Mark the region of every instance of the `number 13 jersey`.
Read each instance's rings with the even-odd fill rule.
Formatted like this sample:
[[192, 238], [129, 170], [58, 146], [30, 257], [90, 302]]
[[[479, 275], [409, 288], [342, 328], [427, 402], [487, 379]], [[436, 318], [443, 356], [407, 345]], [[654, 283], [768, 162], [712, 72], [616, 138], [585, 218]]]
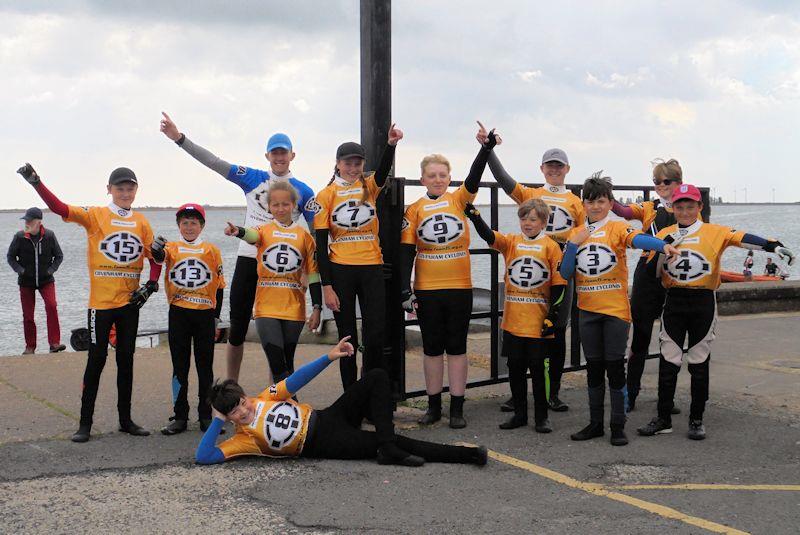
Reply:
[[469, 252], [470, 236], [464, 213], [465, 204], [475, 199], [475, 194], [469, 193], [462, 184], [453, 192], [447, 192], [435, 199], [424, 196], [408, 207], [405, 213], [401, 237], [401, 243], [415, 245], [417, 249], [414, 286], [415, 290], [472, 289], [470, 256]]
[[669, 226], [658, 233], [657, 237], [663, 239], [671, 235], [677, 240], [683, 238], [676, 246], [681, 255], [669, 261], [662, 260], [662, 283], [665, 288], [679, 287], [716, 290], [720, 284], [720, 263], [723, 252], [728, 246], [740, 246], [745, 233], [736, 231], [728, 227], [698, 221], [688, 227], [680, 228], [676, 225]]
[[112, 205], [102, 207], [86, 207], [68, 206], [69, 211], [65, 221], [79, 224], [85, 228], [87, 235], [87, 261], [90, 280], [89, 308], [102, 310], [122, 307], [128, 304], [132, 293], [137, 289], [145, 257], [151, 258], [150, 247], [153, 241], [153, 234], [149, 223], [143, 214]]
[[376, 209], [376, 202], [381, 189], [376, 183], [373, 174], [350, 184], [338, 176], [316, 196], [316, 200], [319, 207], [314, 219], [314, 229], [328, 229], [330, 234], [329, 253], [331, 262], [346, 265], [379, 265], [383, 263], [378, 234], [379, 224]]
[[166, 271], [164, 276], [165, 286], [168, 303], [184, 308], [200, 310], [216, 308], [216, 294], [218, 289], [226, 287], [223, 275], [223, 263], [219, 249], [215, 245], [198, 238], [192, 243], [181, 240], [173, 242], [168, 242], [165, 248], [166, 257], [165, 261]]
[[258, 227], [257, 256], [259, 278], [257, 285], [254, 310], [254, 317], [265, 317], [296, 321], [306, 321], [305, 304], [305, 289], [302, 283], [302, 273], [310, 274], [318, 272], [315, 254], [315, 244], [310, 234], [296, 223], [286, 226], [274, 221]]

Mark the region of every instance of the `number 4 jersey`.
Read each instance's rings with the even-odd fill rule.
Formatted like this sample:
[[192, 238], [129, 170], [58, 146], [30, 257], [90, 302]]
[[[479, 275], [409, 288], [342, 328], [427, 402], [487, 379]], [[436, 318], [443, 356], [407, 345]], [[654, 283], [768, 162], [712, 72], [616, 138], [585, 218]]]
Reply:
[[69, 211], [65, 221], [79, 224], [86, 230], [88, 243], [87, 250], [87, 261], [90, 280], [89, 308], [103, 310], [123, 307], [129, 303], [131, 293], [137, 289], [145, 257], [151, 258], [150, 247], [153, 241], [153, 234], [145, 215], [113, 205], [102, 207], [87, 207], [68, 206]]
[[472, 288], [470, 256], [469, 251], [470, 238], [469, 229], [464, 214], [465, 204], [474, 200], [475, 194], [469, 193], [463, 185], [452, 192], [447, 192], [435, 199], [425, 196], [408, 207], [404, 216], [401, 239], [401, 243], [415, 245], [417, 249], [414, 286], [416, 290], [465, 289]]
[[541, 328], [549, 310], [550, 286], [555, 285], [565, 285], [566, 283], [559, 273], [558, 268], [562, 255], [559, 245], [543, 232], [533, 238], [520, 234], [511, 234], [505, 235], [495, 231], [495, 240], [492, 247], [504, 255], [506, 265], [505, 286], [505, 300], [503, 314], [502, 329], [516, 336], [530, 338], [541, 338]]
[[237, 456], [250, 455], [276, 457], [298, 457], [302, 451], [308, 431], [308, 423], [312, 413], [311, 405], [296, 403], [290, 399], [291, 395], [285, 387], [285, 380], [273, 385], [251, 400], [255, 404], [256, 414], [251, 424], [245, 426], [237, 425], [234, 436], [218, 445], [226, 460]]
[[190, 243], [183, 240], [172, 242], [168, 242], [165, 248], [166, 257], [165, 262], [166, 269], [164, 281], [164, 286], [169, 304], [184, 308], [202, 310], [216, 308], [216, 290], [225, 287], [222, 257], [217, 246], [198, 238], [194, 242]]
[[289, 226], [284, 226], [274, 221], [258, 227], [258, 240], [255, 244], [257, 248], [258, 276], [254, 312], [254, 317], [267, 317], [295, 321], [306, 321], [306, 306], [305, 289], [302, 283], [302, 274], [318, 273], [315, 250], [315, 243], [310, 234], [296, 223]]
[[720, 263], [723, 252], [728, 246], [740, 246], [745, 233], [736, 231], [728, 227], [698, 221], [688, 227], [682, 229], [675, 225], [666, 228], [659, 232], [657, 237], [663, 239], [671, 235], [677, 243], [676, 248], [681, 252], [680, 257], [662, 261], [662, 283], [665, 288], [676, 287], [716, 290], [720, 284]]

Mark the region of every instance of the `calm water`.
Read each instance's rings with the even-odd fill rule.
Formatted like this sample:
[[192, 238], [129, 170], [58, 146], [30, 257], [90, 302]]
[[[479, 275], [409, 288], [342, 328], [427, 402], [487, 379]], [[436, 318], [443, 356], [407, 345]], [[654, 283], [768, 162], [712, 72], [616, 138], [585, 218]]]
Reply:
[[[77, 225], [64, 223], [57, 217], [47, 214], [44, 221], [45, 225], [55, 231], [66, 257], [56, 276], [56, 281], [63, 341], [67, 343], [72, 329], [85, 326], [88, 295], [88, 277], [86, 267], [86, 240], [83, 228]], [[779, 237], [787, 247], [800, 252], [800, 206], [714, 206], [711, 221], [768, 237]], [[0, 355], [19, 354], [24, 347], [16, 273], [6, 264], [0, 275], [0, 291], [7, 296], [0, 311]], [[244, 209], [209, 210], [205, 238], [220, 246], [229, 282], [235, 264], [238, 240], [224, 236], [222, 232], [226, 221], [241, 222], [244, 216]], [[140, 330], [163, 329], [167, 323], [167, 307], [164, 291], [158, 291], [143, 308], [140, 321]], [[172, 211], [145, 211], [156, 234], [162, 234], [169, 239], [176, 239], [178, 235]], [[21, 228], [20, 213], [0, 213], [0, 228], [6, 244], [10, 244], [14, 232]], [[487, 256], [475, 256], [473, 260], [473, 282], [476, 287], [488, 287], [489, 261]], [[743, 249], [731, 248], [723, 256], [723, 268], [739, 272], [746, 253]], [[518, 231], [515, 207], [501, 207], [500, 230], [504, 232]], [[42, 302], [38, 299], [36, 314], [40, 350], [47, 348], [45, 316]], [[765, 253], [756, 253], [755, 273], [762, 273], [766, 258]], [[473, 247], [486, 247], [485, 243], [473, 232]], [[631, 251], [628, 262], [632, 266], [638, 258], [638, 252]], [[222, 313], [225, 319], [228, 314], [227, 291]], [[800, 275], [799, 265], [789, 269], [793, 277]], [[483, 210], [488, 218], [488, 209]]]

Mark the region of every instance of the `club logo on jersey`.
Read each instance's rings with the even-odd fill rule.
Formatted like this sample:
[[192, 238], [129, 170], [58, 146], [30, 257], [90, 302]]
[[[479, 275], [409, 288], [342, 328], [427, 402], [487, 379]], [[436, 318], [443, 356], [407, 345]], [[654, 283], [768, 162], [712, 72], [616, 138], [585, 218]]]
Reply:
[[267, 197], [268, 187], [263, 187], [254, 193], [254, 198], [259, 207], [265, 211], [266, 211], [269, 217], [272, 218], [272, 214], [268, 211]]
[[456, 240], [461, 237], [464, 232], [464, 225], [463, 221], [454, 215], [446, 213], [437, 213], [423, 220], [420, 224], [417, 230], [418, 238], [425, 243], [442, 245]]
[[301, 420], [300, 413], [296, 405], [286, 402], [281, 402], [272, 406], [267, 413], [264, 419], [264, 436], [266, 437], [269, 447], [275, 450], [279, 450], [288, 445], [297, 436], [301, 426]]
[[99, 247], [100, 252], [109, 259], [116, 263], [123, 264], [132, 263], [141, 257], [144, 247], [142, 242], [138, 236], [130, 232], [124, 231], [111, 234], [107, 236], [100, 242]]
[[522, 256], [514, 260], [508, 268], [507, 272], [509, 280], [514, 286], [524, 290], [532, 289], [542, 285], [550, 279], [550, 272], [547, 266], [534, 257], [530, 256]]
[[684, 249], [680, 251], [680, 256], [670, 261], [664, 261], [663, 266], [663, 270], [674, 280], [681, 282], [690, 282], [703, 277], [711, 273], [711, 265], [705, 257], [698, 252], [693, 250]]
[[282, 274], [292, 273], [300, 269], [303, 260], [300, 252], [288, 243], [278, 243], [267, 248], [261, 255], [262, 264], [269, 270], [275, 273]]
[[589, 277], [597, 277], [612, 270], [617, 265], [617, 258], [613, 251], [606, 245], [598, 243], [591, 243], [582, 247], [577, 252], [576, 261], [576, 269], [583, 275]]
[[338, 205], [334, 210], [331, 217], [333, 223], [340, 227], [347, 229], [357, 229], [370, 223], [375, 218], [375, 208], [367, 203], [360, 203], [356, 200], [350, 199]]
[[565, 209], [556, 205], [549, 205], [551, 211], [545, 231], [549, 234], [557, 234], [572, 229], [574, 225], [574, 220], [571, 214]]
[[169, 281], [180, 288], [191, 289], [198, 289], [206, 286], [212, 280], [212, 272], [204, 262], [197, 258], [186, 258], [177, 263], [169, 272]]
[[316, 214], [321, 210], [321, 206], [317, 203], [315, 197], [311, 197], [306, 203], [303, 210]]

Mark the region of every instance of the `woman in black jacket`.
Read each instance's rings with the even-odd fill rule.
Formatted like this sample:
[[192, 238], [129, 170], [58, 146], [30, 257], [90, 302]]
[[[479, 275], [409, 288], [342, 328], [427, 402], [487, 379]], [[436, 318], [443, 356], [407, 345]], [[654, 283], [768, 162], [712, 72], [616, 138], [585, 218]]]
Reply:
[[42, 224], [42, 211], [38, 208], [34, 207], [27, 210], [23, 218], [25, 222], [25, 229], [16, 233], [7, 253], [7, 260], [18, 276], [18, 283], [20, 287], [20, 296], [23, 313], [23, 322], [26, 347], [23, 354], [31, 354], [35, 352], [37, 338], [34, 318], [35, 292], [37, 288], [45, 303], [48, 331], [48, 340], [51, 354], [66, 349], [60, 340], [60, 329], [57, 310], [56, 293], [53, 275], [63, 261], [63, 254], [53, 231], [46, 229]]

